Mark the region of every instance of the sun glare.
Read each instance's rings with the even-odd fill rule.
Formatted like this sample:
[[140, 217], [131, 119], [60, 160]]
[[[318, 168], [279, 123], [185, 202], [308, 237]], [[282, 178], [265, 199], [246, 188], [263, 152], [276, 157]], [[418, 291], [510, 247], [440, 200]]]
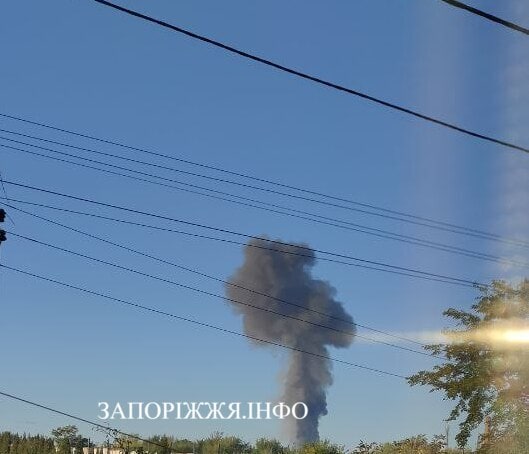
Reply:
[[452, 332], [447, 335], [451, 342], [462, 343], [470, 341], [483, 342], [499, 347], [503, 346], [505, 347], [510, 346], [515, 347], [520, 345], [529, 344], [529, 328], [526, 326], [511, 326], [483, 328], [469, 332]]
[[529, 329], [509, 329], [502, 332], [502, 336], [505, 341], [511, 343], [525, 343], [529, 344]]

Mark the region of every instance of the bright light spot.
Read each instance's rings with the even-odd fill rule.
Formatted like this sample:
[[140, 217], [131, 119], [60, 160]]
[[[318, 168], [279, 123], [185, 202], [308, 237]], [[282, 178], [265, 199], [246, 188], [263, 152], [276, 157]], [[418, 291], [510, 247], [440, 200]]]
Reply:
[[504, 341], [512, 343], [529, 343], [529, 329], [515, 330], [511, 329], [504, 331], [503, 335]]
[[449, 340], [454, 343], [478, 342], [488, 344], [495, 348], [517, 348], [529, 343], [529, 329], [526, 322], [522, 323], [511, 322], [502, 326], [494, 326], [485, 327], [475, 330], [469, 331], [451, 332], [447, 333]]

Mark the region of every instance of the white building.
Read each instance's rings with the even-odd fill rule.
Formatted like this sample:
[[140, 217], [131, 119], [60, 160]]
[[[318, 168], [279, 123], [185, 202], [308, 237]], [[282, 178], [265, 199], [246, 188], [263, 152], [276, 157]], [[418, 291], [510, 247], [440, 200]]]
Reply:
[[[83, 454], [123, 454], [126, 452], [122, 449], [118, 448], [95, 447], [94, 447], [87, 447], [83, 448]], [[136, 452], [131, 450], [130, 454], [136, 454]]]

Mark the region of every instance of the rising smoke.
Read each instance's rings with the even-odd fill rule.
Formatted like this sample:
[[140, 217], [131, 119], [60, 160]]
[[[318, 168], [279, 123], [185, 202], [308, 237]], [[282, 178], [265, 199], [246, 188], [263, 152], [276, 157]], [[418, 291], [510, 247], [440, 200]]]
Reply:
[[[328, 355], [328, 346], [344, 348], [351, 344], [353, 336], [341, 331], [354, 332], [353, 320], [340, 303], [334, 299], [336, 291], [328, 282], [312, 278], [311, 270], [316, 261], [314, 251], [303, 244], [271, 243], [259, 237], [250, 240], [244, 251], [244, 263], [237, 269], [226, 287], [226, 297], [314, 323], [331, 327], [341, 332], [326, 329], [231, 302], [234, 310], [242, 315], [245, 334], [321, 355]], [[303, 401], [309, 408], [308, 416], [302, 420], [287, 418], [285, 423], [288, 436], [298, 444], [319, 440], [318, 424], [320, 417], [327, 414], [326, 392], [332, 381], [332, 365], [330, 360], [305, 354], [292, 350], [289, 354], [288, 366], [282, 379], [283, 389], [282, 401], [290, 405]], [[275, 298], [255, 294], [236, 286], [246, 287]], [[277, 299], [294, 303], [299, 306], [289, 305]], [[253, 340], [259, 347], [268, 345]]]

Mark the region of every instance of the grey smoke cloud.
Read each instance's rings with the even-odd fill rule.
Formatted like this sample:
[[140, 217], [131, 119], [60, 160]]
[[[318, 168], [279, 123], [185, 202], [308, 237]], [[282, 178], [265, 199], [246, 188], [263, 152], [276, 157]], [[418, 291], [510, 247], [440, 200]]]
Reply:
[[[341, 303], [335, 300], [336, 291], [328, 282], [314, 278], [310, 272], [316, 261], [314, 251], [304, 244], [271, 243], [258, 238], [250, 239], [244, 250], [244, 262], [229, 279], [229, 283], [248, 288], [300, 306], [294, 306], [229, 285], [225, 286], [227, 298], [239, 301], [336, 329], [354, 333], [353, 319], [345, 310]], [[290, 417], [284, 421], [289, 435], [297, 444], [319, 439], [318, 425], [320, 417], [327, 414], [326, 392], [332, 381], [332, 361], [293, 351], [289, 355], [288, 365], [283, 378], [283, 401], [290, 405], [300, 401], [305, 402], [309, 409], [308, 417], [300, 421]], [[351, 344], [353, 336], [265, 312], [228, 301], [236, 313], [242, 315], [245, 334], [321, 355], [328, 355], [328, 347], [345, 348]], [[267, 346], [257, 341], [251, 341], [260, 346]], [[328, 314], [335, 318], [326, 317], [323, 313]]]

